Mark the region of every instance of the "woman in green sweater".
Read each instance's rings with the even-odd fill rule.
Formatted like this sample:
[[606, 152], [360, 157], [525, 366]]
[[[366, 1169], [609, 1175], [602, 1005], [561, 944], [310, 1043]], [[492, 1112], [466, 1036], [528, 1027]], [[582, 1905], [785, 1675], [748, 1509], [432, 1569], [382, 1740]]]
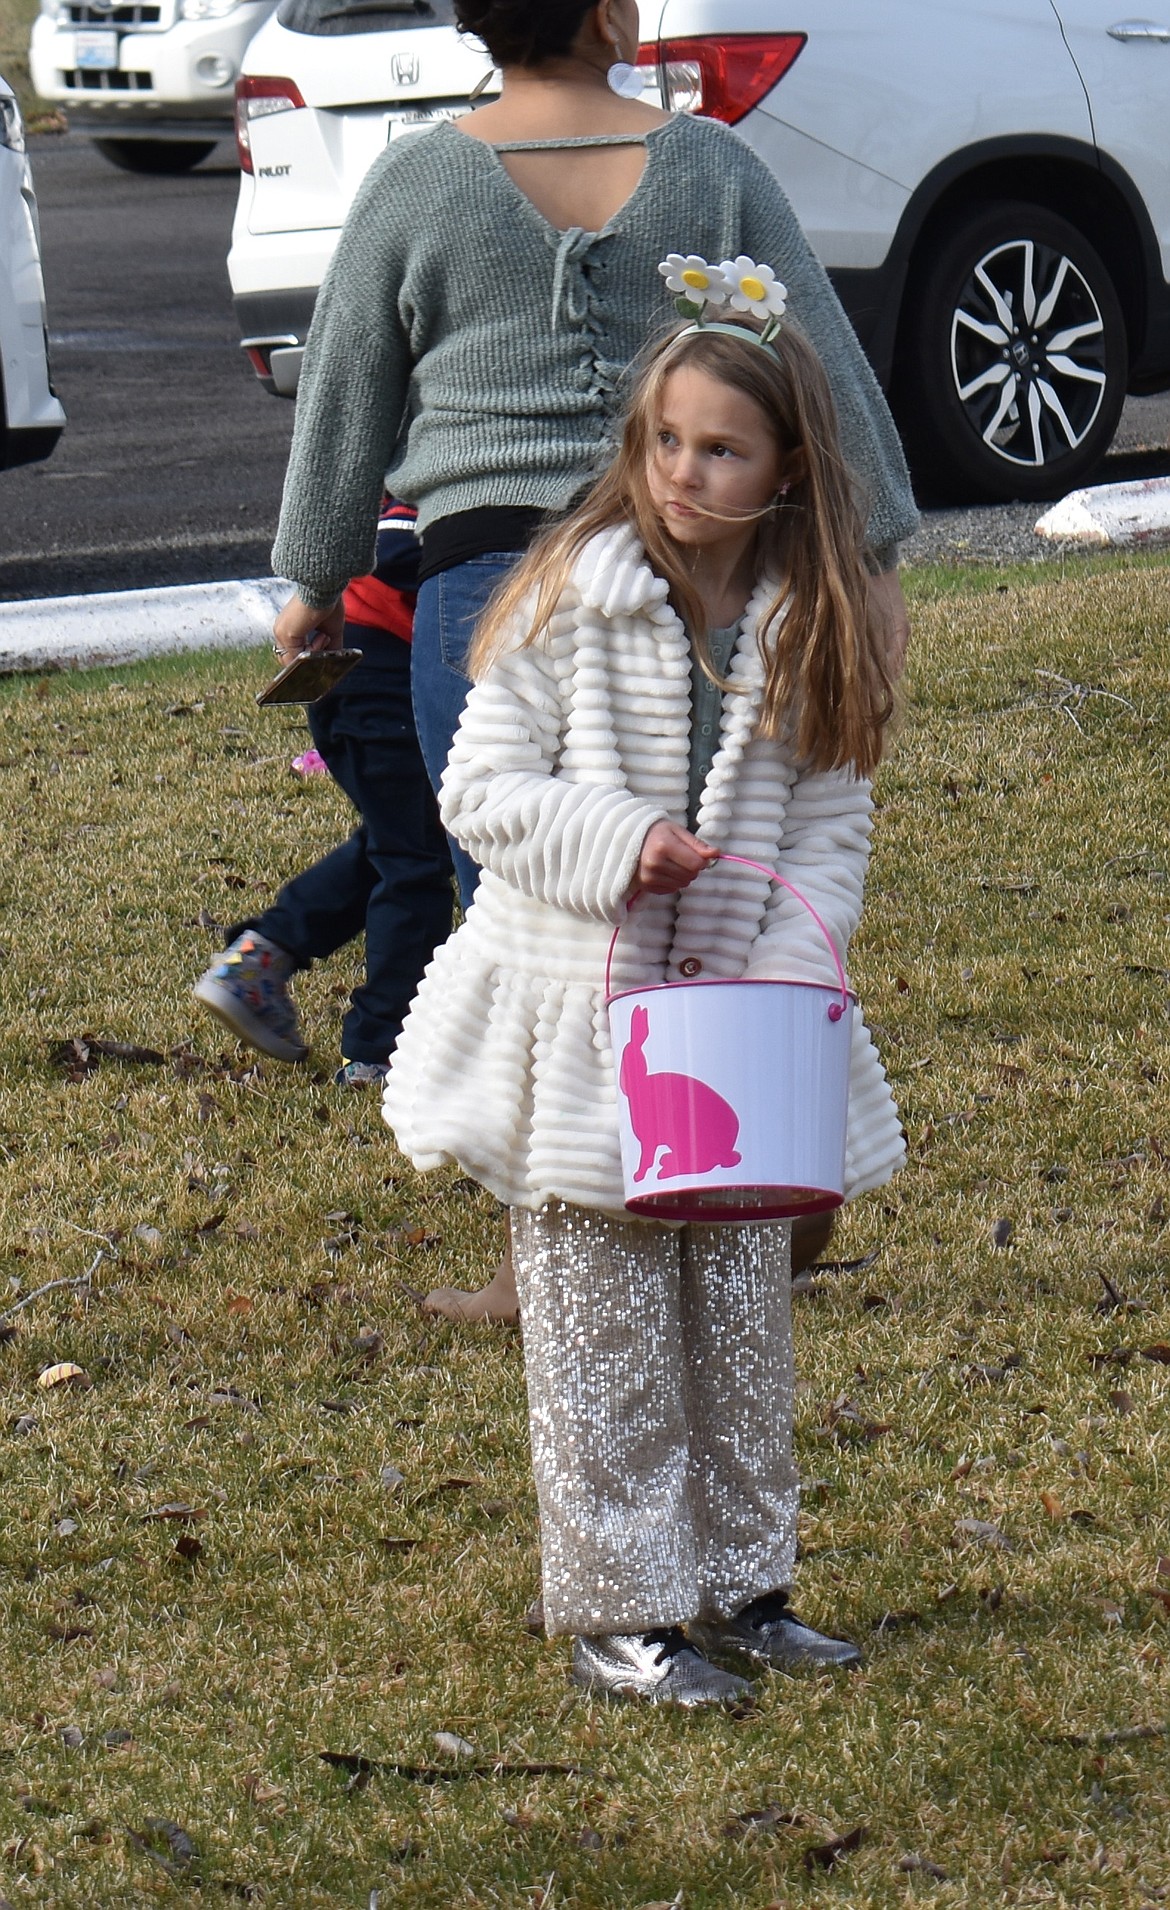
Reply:
[[[905, 614], [895, 567], [897, 544], [917, 523], [905, 462], [889, 411], [846, 317], [771, 171], [729, 127], [625, 98], [639, 40], [637, 0], [454, 0], [458, 25], [481, 39], [502, 76], [501, 98], [474, 112], [389, 145], [367, 173], [319, 294], [306, 350], [273, 568], [297, 586], [274, 632], [281, 651], [341, 644], [343, 588], [371, 568], [382, 488], [418, 507], [423, 560], [412, 659], [413, 703], [426, 766], [437, 787], [467, 691], [463, 657], [484, 603], [548, 514], [563, 510], [607, 453], [629, 366], [663, 313], [658, 261], [683, 246], [713, 261], [745, 253], [770, 264], [788, 289], [788, 307], [825, 364], [837, 405], [843, 445], [867, 500], [875, 579], [897, 645], [905, 643]], [[433, 1296], [466, 1317], [505, 1317], [515, 1304], [506, 1270], [480, 1295]], [[465, 906], [475, 888], [475, 865], [454, 851]]]

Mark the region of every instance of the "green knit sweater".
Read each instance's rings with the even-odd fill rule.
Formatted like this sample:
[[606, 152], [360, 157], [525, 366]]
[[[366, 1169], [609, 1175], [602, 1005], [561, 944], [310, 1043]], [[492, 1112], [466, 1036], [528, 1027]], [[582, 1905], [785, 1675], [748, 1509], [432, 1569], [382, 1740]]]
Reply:
[[910, 533], [917, 520], [905, 464], [888, 408], [838, 301], [771, 172], [733, 131], [710, 120], [678, 115], [647, 134], [647, 164], [634, 194], [600, 233], [555, 230], [516, 187], [494, 149], [445, 123], [387, 147], [371, 167], [350, 211], [318, 298], [303, 363], [294, 435], [273, 564], [314, 608], [332, 603], [351, 578], [372, 569], [381, 486], [418, 507], [421, 528], [452, 513], [484, 506], [562, 507], [604, 458], [623, 396], [624, 374], [654, 328], [672, 315], [657, 266], [669, 251], [694, 251], [713, 261], [743, 253], [770, 264], [789, 289], [789, 308], [823, 358], [838, 405], [844, 448], [870, 500], [869, 540], [880, 551]]

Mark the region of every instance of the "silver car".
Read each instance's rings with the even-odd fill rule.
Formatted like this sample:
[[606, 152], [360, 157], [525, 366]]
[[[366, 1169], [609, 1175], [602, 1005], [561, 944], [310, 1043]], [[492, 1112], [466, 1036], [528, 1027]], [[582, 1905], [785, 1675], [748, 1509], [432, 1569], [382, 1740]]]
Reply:
[[8, 84], [0, 76], [0, 469], [44, 459], [53, 451], [65, 424], [65, 413], [52, 388], [48, 361], [45, 299], [41, 262], [39, 222], [19, 106]]

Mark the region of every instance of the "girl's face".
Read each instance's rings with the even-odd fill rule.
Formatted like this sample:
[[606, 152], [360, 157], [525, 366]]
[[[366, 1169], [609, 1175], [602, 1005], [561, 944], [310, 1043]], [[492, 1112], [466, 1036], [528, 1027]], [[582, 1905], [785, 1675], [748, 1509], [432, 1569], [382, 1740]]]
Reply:
[[771, 505], [784, 478], [784, 460], [764, 412], [751, 398], [693, 365], [684, 365], [669, 374], [662, 385], [659, 419], [649, 455], [647, 475], [652, 504], [667, 531], [678, 544], [699, 552], [742, 541], [761, 522], [757, 514]]

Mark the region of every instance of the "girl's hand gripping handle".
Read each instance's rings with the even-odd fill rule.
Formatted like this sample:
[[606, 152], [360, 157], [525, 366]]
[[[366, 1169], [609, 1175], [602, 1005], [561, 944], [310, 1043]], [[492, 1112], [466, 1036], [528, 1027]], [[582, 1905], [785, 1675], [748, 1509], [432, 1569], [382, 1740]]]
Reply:
[[718, 851], [678, 825], [667, 821], [659, 821], [651, 826], [643, 842], [637, 871], [627, 899], [632, 902], [642, 893], [670, 894], [682, 891], [718, 856]]

